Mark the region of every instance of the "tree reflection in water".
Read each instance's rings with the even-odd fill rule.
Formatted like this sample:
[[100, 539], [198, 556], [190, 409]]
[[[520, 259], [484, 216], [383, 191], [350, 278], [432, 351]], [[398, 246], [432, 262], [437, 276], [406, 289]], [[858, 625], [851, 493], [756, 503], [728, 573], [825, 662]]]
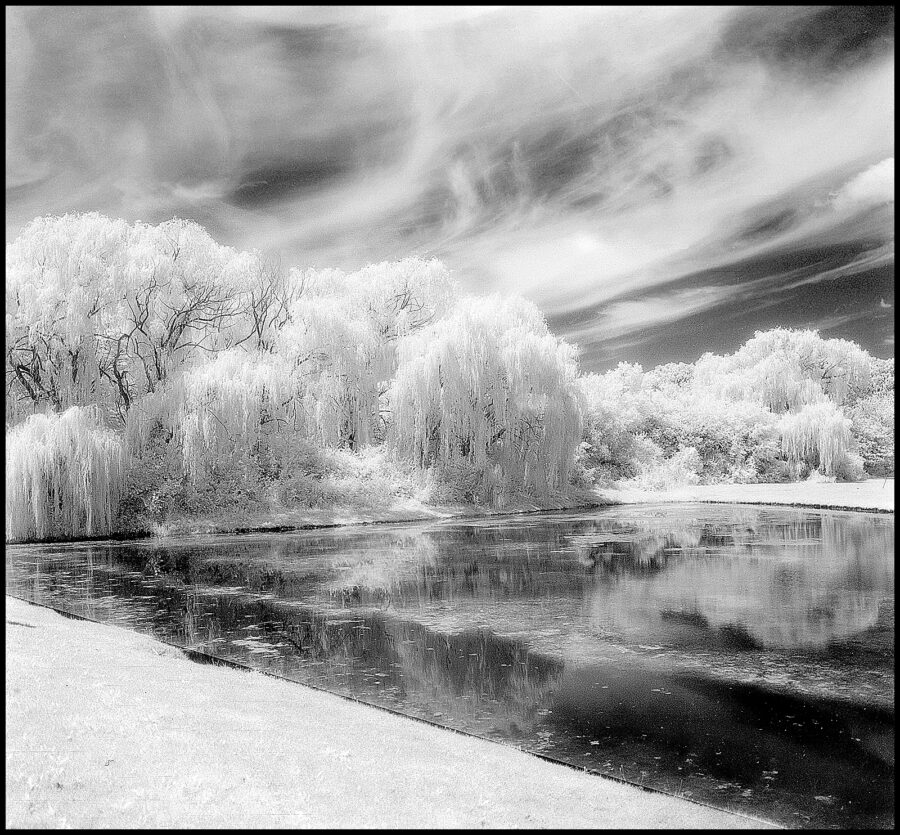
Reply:
[[665, 537], [629, 535], [592, 543], [582, 540], [586, 560], [597, 576], [588, 605], [590, 622], [597, 631], [638, 634], [645, 640], [680, 643], [715, 640], [729, 648], [818, 648], [876, 626], [880, 602], [893, 595], [894, 523], [873, 525], [871, 517], [849, 514], [771, 521], [766, 511], [748, 511], [721, 528], [703, 524], [675, 532], [668, 526]]

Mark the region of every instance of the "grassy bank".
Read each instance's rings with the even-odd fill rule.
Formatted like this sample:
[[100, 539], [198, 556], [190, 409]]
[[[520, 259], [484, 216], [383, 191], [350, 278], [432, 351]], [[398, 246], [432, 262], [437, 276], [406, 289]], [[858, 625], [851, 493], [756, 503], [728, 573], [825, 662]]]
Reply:
[[277, 531], [350, 525], [423, 521], [456, 518], [512, 515], [560, 510], [586, 509], [609, 503], [590, 491], [581, 491], [578, 495], [530, 501], [518, 501], [500, 508], [471, 504], [428, 503], [413, 499], [390, 503], [385, 506], [361, 507], [306, 508], [288, 509], [280, 508], [261, 511], [237, 511], [195, 516], [172, 515], [165, 523], [154, 528], [151, 532], [170, 536], [211, 533], [233, 533]]
[[[539, 512], [586, 510], [619, 504], [704, 502], [784, 505], [843, 510], [894, 512], [894, 478], [852, 483], [822, 482], [805, 482], [766, 484], [687, 485], [656, 491], [623, 486], [584, 491], [574, 497], [519, 503], [500, 509], [470, 504], [428, 504], [413, 499], [383, 507], [363, 509], [350, 507], [287, 509], [256, 511], [226, 511], [198, 516], [174, 515], [162, 523], [146, 528], [134, 528], [108, 536], [75, 538], [72, 542], [90, 539], [126, 539], [159, 536], [183, 536], [201, 534], [261, 533], [357, 525], [471, 518], [490, 516], [500, 517]], [[37, 541], [70, 541], [54, 539]]]
[[114, 627], [66, 619], [50, 611], [6, 597], [6, 827], [400, 827], [747, 828], [766, 824], [544, 762], [523, 752], [433, 727], [260, 674], [195, 664], [165, 644]]

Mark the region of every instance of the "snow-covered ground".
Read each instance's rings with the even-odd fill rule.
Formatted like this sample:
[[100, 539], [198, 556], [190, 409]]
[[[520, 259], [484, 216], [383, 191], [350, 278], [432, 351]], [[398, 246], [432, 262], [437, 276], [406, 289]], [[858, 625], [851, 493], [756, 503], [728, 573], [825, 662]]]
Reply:
[[598, 491], [599, 500], [612, 503], [683, 502], [715, 502], [793, 505], [840, 509], [894, 511], [894, 478], [874, 479], [853, 483], [823, 482], [802, 482], [771, 484], [731, 484], [682, 486], [664, 490], [653, 491], [624, 488], [605, 488]]
[[106, 827], [399, 827], [749, 828], [767, 824], [551, 764], [514, 749], [434, 727], [261, 674], [191, 663], [176, 649], [116, 627], [66, 619], [54, 612], [6, 597], [6, 828]]

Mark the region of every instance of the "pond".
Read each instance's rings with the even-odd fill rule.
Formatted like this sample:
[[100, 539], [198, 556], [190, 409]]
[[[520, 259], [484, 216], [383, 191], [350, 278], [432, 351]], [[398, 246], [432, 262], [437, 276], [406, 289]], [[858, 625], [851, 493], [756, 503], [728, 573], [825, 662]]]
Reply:
[[618, 507], [582, 512], [419, 524], [363, 526], [296, 533], [7, 547], [6, 588], [10, 594], [104, 622], [114, 623], [201, 651], [617, 778], [796, 827], [893, 827], [894, 758], [894, 515], [787, 508], [697, 504]]

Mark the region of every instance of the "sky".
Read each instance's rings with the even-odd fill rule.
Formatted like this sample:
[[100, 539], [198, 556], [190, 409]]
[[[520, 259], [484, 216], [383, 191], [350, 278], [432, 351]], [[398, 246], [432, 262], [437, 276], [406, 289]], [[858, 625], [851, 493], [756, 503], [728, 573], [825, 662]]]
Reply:
[[892, 7], [142, 7], [6, 7], [6, 228], [8, 241], [36, 216], [86, 210], [153, 223], [177, 216], [198, 221], [221, 243], [276, 254], [285, 266], [353, 268], [412, 255], [441, 258], [468, 293], [520, 293], [540, 306], [554, 332], [579, 346], [583, 369], [602, 371], [624, 361], [655, 365], [733, 351], [757, 330], [777, 326], [818, 328], [824, 337], [852, 338], [878, 357], [894, 356], [894, 20]]

